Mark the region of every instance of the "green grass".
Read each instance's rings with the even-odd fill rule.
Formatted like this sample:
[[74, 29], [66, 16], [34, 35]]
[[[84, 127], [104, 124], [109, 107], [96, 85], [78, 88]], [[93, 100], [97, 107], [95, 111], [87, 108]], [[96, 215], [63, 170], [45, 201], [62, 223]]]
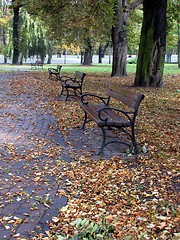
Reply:
[[178, 64], [165, 64], [164, 70], [164, 74], [167, 75], [171, 75], [174, 74], [172, 75], [179, 74], [180, 74], [180, 68], [178, 68]]
[[[82, 71], [88, 74], [105, 75], [109, 75], [111, 74], [112, 66], [111, 64], [94, 64], [90, 66], [86, 66], [74, 64], [62, 64], [63, 68], [62, 69], [62, 74], [73, 73], [76, 71]], [[0, 72], [18, 71], [19, 70], [24, 71], [28, 70], [29, 71], [37, 71], [39, 70], [31, 70], [31, 68], [30, 64], [17, 65], [5, 64], [0, 64]], [[164, 73], [166, 75], [171, 75], [180, 74], [180, 69], [179, 69], [177, 64], [165, 64]], [[127, 72], [130, 73], [135, 73], [136, 69], [136, 64], [127, 64]], [[43, 71], [46, 71], [47, 73], [47, 69], [50, 67], [55, 67], [58, 65], [50, 64], [52, 65], [45, 64], [44, 67]], [[42, 71], [41, 68], [39, 71]]]

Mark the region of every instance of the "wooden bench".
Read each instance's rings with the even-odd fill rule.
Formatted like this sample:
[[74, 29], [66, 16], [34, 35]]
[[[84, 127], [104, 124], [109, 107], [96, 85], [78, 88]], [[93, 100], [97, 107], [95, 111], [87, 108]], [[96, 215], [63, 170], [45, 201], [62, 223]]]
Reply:
[[68, 101], [66, 100], [71, 96], [79, 96], [79, 98], [82, 94], [82, 90], [84, 79], [86, 75], [86, 73], [84, 73], [76, 71], [74, 77], [72, 77], [64, 76], [60, 77], [60, 82], [62, 89], [60, 95], [62, 95], [65, 90], [66, 94], [66, 99], [64, 100]]
[[31, 63], [31, 69], [39, 69], [41, 67], [43, 70], [43, 65], [44, 65], [43, 61], [36, 61], [35, 63]]
[[60, 79], [60, 73], [62, 66], [61, 65], [57, 65], [57, 67], [55, 68], [48, 68], [49, 78], [50, 79], [52, 80], [53, 78], [53, 76], [55, 76], [57, 81], [58, 80]]
[[[81, 105], [80, 105], [84, 112], [84, 122], [81, 129], [85, 129], [86, 123], [93, 120], [102, 131], [103, 137], [102, 144], [100, 148], [99, 154], [103, 153], [103, 150], [105, 146], [111, 143], [117, 142], [133, 148], [134, 153], [137, 154], [138, 150], [136, 141], [135, 136], [135, 122], [139, 106], [145, 95], [139, 93], [135, 93], [127, 89], [116, 87], [118, 86], [113, 86], [108, 89], [107, 93], [107, 97], [103, 97], [92, 94], [83, 94], [81, 97]], [[124, 133], [130, 139], [130, 143], [127, 142], [128, 139], [124, 140], [119, 140], [107, 141], [106, 130], [110, 130], [117, 129]], [[109, 106], [112, 101], [111, 99], [116, 99], [118, 106], [121, 102], [122, 108], [117, 107]]]

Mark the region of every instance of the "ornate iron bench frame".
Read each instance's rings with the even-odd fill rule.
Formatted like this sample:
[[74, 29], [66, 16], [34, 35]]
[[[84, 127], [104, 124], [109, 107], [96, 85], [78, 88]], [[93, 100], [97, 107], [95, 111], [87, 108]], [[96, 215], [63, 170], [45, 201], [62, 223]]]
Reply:
[[61, 65], [57, 65], [57, 67], [55, 68], [48, 68], [49, 79], [53, 80], [51, 79], [53, 79], [53, 75], [55, 75], [57, 81], [58, 80], [60, 79], [60, 74], [62, 66]]
[[36, 61], [35, 63], [31, 63], [31, 69], [39, 69], [41, 67], [43, 69], [44, 62], [42, 61]]
[[80, 97], [82, 95], [82, 91], [84, 79], [86, 75], [86, 73], [84, 73], [76, 71], [74, 77], [72, 77], [64, 76], [60, 77], [61, 90], [60, 97], [66, 90], [66, 97], [65, 101], [67, 101], [70, 96], [76, 96]]
[[[144, 98], [144, 95], [139, 93], [135, 93], [127, 89], [121, 88], [113, 86], [108, 89], [107, 93], [107, 97], [104, 97], [92, 94], [83, 94], [81, 97], [81, 103], [80, 105], [84, 112], [84, 121], [81, 129], [85, 130], [85, 125], [90, 121], [95, 121], [97, 125], [102, 131], [103, 137], [102, 144], [100, 148], [99, 154], [103, 153], [104, 147], [111, 143], [117, 142], [128, 146], [133, 148], [135, 154], [137, 154], [138, 150], [136, 141], [135, 136], [135, 122], [138, 111], [139, 106], [141, 102]], [[112, 129], [113, 128], [117, 129], [126, 134], [131, 141], [131, 144], [124, 141], [118, 140], [111, 141], [107, 141], [106, 130]], [[111, 97], [123, 103], [128, 110], [122, 110], [118, 108], [110, 107], [110, 103]], [[101, 104], [96, 104], [93, 100], [92, 104], [92, 99], [96, 99], [100, 100]], [[89, 103], [88, 99], [89, 96], [91, 98]]]

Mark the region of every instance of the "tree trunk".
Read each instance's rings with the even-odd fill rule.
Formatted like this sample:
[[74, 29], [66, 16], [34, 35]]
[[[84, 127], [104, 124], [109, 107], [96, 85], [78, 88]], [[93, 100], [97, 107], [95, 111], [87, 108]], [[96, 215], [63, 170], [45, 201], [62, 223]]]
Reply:
[[180, 39], [179, 37], [178, 44], [178, 68], [180, 68]]
[[128, 25], [129, 9], [127, 6], [127, 0], [118, 0], [118, 5], [116, 8], [116, 15], [118, 19], [118, 22], [116, 26], [114, 27], [112, 27], [112, 38], [113, 50], [113, 54], [112, 71], [111, 76], [116, 76], [118, 77], [127, 75], [126, 68], [127, 48], [127, 43]]
[[[2, 28], [2, 40], [3, 44], [4, 48], [3, 46], [4, 50], [3, 52], [4, 54], [4, 63], [7, 63], [7, 42], [6, 33], [6, 29], [4, 28]], [[2, 7], [2, 13], [5, 17], [7, 14], [7, 2], [4, 2], [1, 7]]]
[[4, 28], [2, 31], [2, 33], [3, 43], [5, 51], [4, 52], [4, 62], [6, 65], [7, 61], [7, 49], [6, 36], [6, 32]]
[[84, 56], [83, 50], [82, 52], [81, 50], [81, 55], [79, 56], [81, 56], [80, 60], [81, 58], [80, 63], [83, 64]]
[[48, 55], [47, 64], [51, 64], [52, 58], [52, 53], [48, 53]]
[[15, 6], [13, 10], [14, 10], [13, 27], [13, 49], [14, 47], [13, 58], [12, 63], [14, 64], [18, 64], [19, 56], [19, 31], [18, 33], [19, 29], [18, 31], [19, 17], [19, 6]]
[[[51, 42], [49, 40], [47, 47], [47, 53], [48, 55], [47, 64], [51, 64], [52, 59], [53, 55], [53, 47]], [[57, 55], [59, 57], [60, 56], [59, 51]]]
[[98, 57], [99, 55], [98, 63], [102, 63], [102, 58], [103, 60], [107, 47], [108, 49], [109, 43], [106, 43], [104, 46], [100, 45], [98, 51]]
[[99, 46], [98, 53], [99, 58], [98, 59], [98, 63], [102, 63], [102, 60], [104, 56], [104, 50], [102, 46]]
[[180, 68], [180, 26], [178, 22], [178, 44], [177, 42], [178, 50], [178, 68]]
[[83, 65], [91, 65], [92, 61], [93, 53], [93, 47], [92, 47], [90, 38], [88, 38], [87, 40], [86, 38], [85, 44], [86, 42], [85, 46], [84, 59]]
[[166, 40], [166, 18], [167, 0], [154, 0], [148, 1], [150, 0], [143, 0], [143, 23], [141, 32], [141, 36], [139, 49], [137, 65], [136, 74], [134, 85], [137, 86], [147, 86], [158, 87], [162, 85], [163, 81], [164, 60], [165, 56]]

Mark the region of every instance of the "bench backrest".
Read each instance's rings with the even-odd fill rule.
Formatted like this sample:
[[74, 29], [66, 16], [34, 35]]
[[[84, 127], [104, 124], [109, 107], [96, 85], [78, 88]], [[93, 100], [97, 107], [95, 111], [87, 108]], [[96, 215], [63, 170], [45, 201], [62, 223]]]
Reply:
[[61, 65], [57, 65], [57, 69], [58, 73], [60, 73], [62, 66]]
[[117, 86], [112, 86], [108, 89], [107, 93], [109, 97], [112, 97], [120, 101], [126, 105], [132, 108], [136, 111], [137, 111], [140, 104], [144, 97], [144, 95], [140, 93], [136, 93], [131, 91], [127, 89], [121, 88]]
[[36, 61], [36, 65], [41, 66], [44, 64], [43, 61]]
[[75, 73], [75, 77], [76, 81], [78, 81], [81, 86], [82, 86], [84, 79], [86, 75], [86, 73], [81, 73], [83, 72], [76, 71]]

